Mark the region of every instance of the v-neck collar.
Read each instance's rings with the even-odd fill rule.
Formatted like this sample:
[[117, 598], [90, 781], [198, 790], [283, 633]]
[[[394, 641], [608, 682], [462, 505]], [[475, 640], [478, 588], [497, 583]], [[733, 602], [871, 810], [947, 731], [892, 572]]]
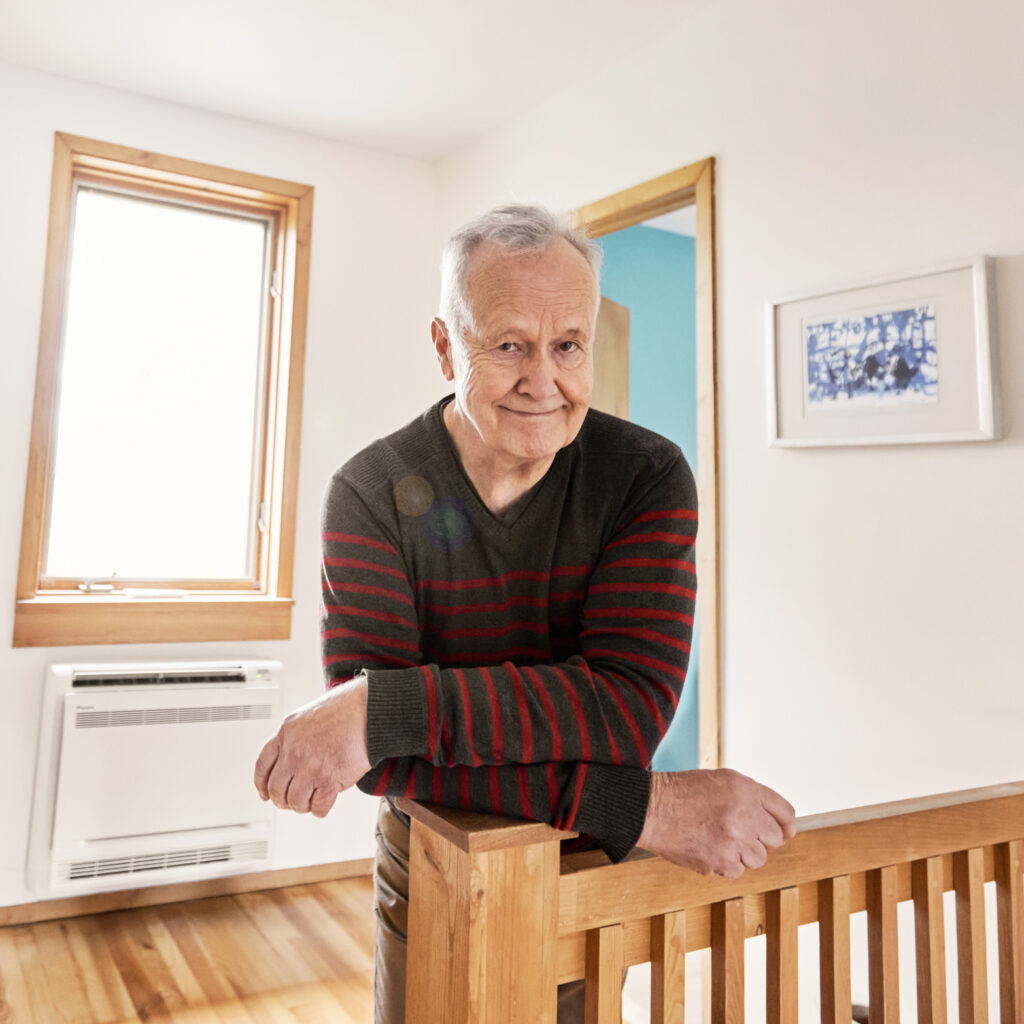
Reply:
[[430, 418], [431, 427], [441, 445], [446, 452], [454, 470], [454, 476], [461, 482], [464, 492], [463, 497], [474, 510], [478, 523], [508, 539], [518, 527], [523, 529], [543, 515], [541, 496], [554, 486], [553, 482], [562, 478], [566, 474], [577, 443], [576, 439], [558, 451], [544, 476], [513, 504], [514, 511], [512, 515], [496, 514], [490, 510], [479, 494], [463, 465], [454, 441], [444, 422], [444, 408], [454, 400], [454, 395], [448, 395], [434, 406], [433, 414]]

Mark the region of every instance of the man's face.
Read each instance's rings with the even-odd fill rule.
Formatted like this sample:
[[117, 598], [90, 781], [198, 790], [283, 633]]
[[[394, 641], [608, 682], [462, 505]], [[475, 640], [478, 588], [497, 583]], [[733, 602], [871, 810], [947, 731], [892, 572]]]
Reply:
[[472, 428], [475, 439], [492, 455], [527, 461], [548, 459], [575, 438], [586, 414], [593, 385], [592, 343], [597, 299], [594, 277], [584, 257], [569, 243], [560, 239], [539, 254], [513, 254], [484, 242], [471, 255], [464, 294], [474, 320], [463, 339], [452, 338], [435, 323], [434, 341], [444, 374], [455, 383], [457, 412]]

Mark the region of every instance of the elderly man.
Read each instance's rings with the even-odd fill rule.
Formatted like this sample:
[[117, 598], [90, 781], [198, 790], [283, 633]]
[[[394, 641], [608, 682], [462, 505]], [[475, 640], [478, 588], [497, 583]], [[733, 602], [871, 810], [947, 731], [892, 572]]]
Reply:
[[[637, 845], [695, 870], [733, 876], [762, 863], [793, 832], [793, 809], [780, 795], [733, 771], [650, 772], [651, 758], [672, 717], [685, 677], [695, 597], [696, 494], [691, 472], [677, 446], [650, 431], [590, 409], [600, 249], [581, 232], [539, 207], [510, 206], [492, 210], [451, 237], [443, 257], [441, 314], [430, 327], [437, 359], [454, 392], [404, 428], [370, 446], [335, 473], [326, 498], [323, 521], [323, 660], [330, 687], [325, 695], [289, 716], [258, 758], [255, 781], [261, 795], [283, 808], [325, 816], [340, 791], [356, 783], [366, 791], [539, 820], [582, 834], [563, 848], [595, 843], [616, 861]], [[378, 1024], [403, 1021], [409, 821], [386, 799], [380, 809], [375, 889], [378, 924], [375, 995]], [[582, 1020], [582, 982], [559, 990], [559, 1022]]]

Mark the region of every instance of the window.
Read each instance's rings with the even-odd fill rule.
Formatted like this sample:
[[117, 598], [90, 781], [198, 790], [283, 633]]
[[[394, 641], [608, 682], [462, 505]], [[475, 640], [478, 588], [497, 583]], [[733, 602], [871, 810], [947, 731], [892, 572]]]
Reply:
[[288, 638], [290, 629], [292, 563], [312, 188], [57, 133], [40, 345], [15, 618], [15, 646], [99, 643]]

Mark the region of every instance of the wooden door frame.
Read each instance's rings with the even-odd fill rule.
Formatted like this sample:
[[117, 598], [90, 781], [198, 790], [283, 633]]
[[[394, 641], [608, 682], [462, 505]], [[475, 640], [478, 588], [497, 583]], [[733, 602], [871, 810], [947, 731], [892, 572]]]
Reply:
[[698, 651], [699, 767], [712, 768], [720, 766], [720, 709], [719, 560], [715, 307], [714, 158], [704, 159], [583, 206], [576, 211], [578, 220], [592, 238], [618, 231], [679, 208], [696, 205], [697, 226], [695, 245], [696, 295], [697, 420], [697, 485], [700, 514], [697, 557], [699, 614]]

